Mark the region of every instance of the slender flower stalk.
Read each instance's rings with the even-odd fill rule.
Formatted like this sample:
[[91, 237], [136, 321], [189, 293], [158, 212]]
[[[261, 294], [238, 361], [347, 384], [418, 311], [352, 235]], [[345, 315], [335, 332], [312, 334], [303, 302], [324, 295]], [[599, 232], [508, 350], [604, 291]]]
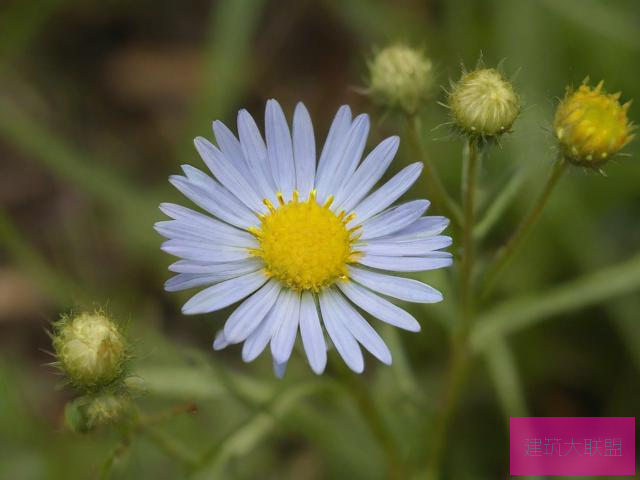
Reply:
[[396, 442], [391, 434], [371, 396], [367, 383], [361, 378], [355, 377], [348, 372], [344, 365], [334, 361], [335, 372], [337, 373], [342, 384], [346, 390], [352, 397], [361, 414], [384, 451], [386, 456], [387, 466], [387, 477], [391, 480], [400, 480], [406, 478], [404, 467], [402, 463]]
[[412, 115], [408, 117], [408, 128], [407, 132], [411, 148], [424, 165], [427, 187], [432, 198], [432, 202], [437, 206], [443, 209], [446, 215], [450, 217], [458, 227], [462, 225], [463, 217], [461, 208], [449, 194], [446, 189], [434, 165], [425, 150], [421, 138], [421, 123], [418, 115]]
[[451, 342], [449, 369], [447, 381], [442, 399], [443, 411], [437, 420], [430, 458], [429, 468], [430, 476], [438, 479], [443, 448], [445, 444], [447, 429], [458, 399], [468, 366], [469, 354], [468, 342], [470, 329], [473, 318], [473, 275], [474, 253], [475, 196], [478, 165], [480, 161], [479, 142], [479, 137], [469, 136], [466, 148], [466, 158], [462, 192], [464, 215], [462, 226], [463, 249], [461, 257], [460, 277], [460, 319]]
[[475, 197], [477, 173], [479, 158], [479, 147], [477, 137], [470, 137], [468, 141], [468, 153], [465, 168], [463, 194], [464, 220], [464, 227], [462, 231], [463, 237], [463, 251], [460, 274], [460, 296], [462, 311], [462, 320], [464, 328], [467, 328], [470, 320], [472, 294], [471, 290], [474, 256], [474, 240], [473, 235], [475, 220]]
[[546, 183], [542, 191], [534, 205], [527, 215], [523, 219], [513, 234], [500, 251], [496, 260], [487, 273], [483, 289], [481, 293], [481, 298], [485, 298], [490, 295], [500, 275], [513, 259], [522, 245], [526, 237], [539, 218], [549, 200], [554, 189], [567, 167], [567, 163], [563, 158], [555, 163]]

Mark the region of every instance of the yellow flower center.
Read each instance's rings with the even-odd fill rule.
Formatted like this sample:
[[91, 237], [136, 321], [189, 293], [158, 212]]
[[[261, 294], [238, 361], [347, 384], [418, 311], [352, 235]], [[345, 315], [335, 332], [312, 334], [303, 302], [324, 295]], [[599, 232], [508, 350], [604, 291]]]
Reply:
[[298, 192], [294, 192], [292, 200], [287, 203], [279, 192], [277, 196], [279, 205], [276, 209], [268, 199], [263, 200], [270, 212], [260, 217], [261, 225], [250, 229], [259, 241], [259, 248], [250, 250], [252, 254], [263, 259], [267, 275], [276, 278], [291, 289], [298, 290], [311, 290], [316, 292], [340, 279], [347, 280], [347, 265], [357, 260], [358, 252], [353, 249], [353, 245], [359, 236], [356, 232], [358, 228], [348, 228], [347, 224], [354, 218], [355, 214], [347, 215], [343, 210], [337, 215], [329, 209], [334, 197], [330, 197], [323, 205], [317, 204], [314, 190], [306, 201], [299, 201]]
[[618, 152], [631, 138], [631, 126], [626, 115], [630, 104], [621, 105], [619, 101], [620, 94], [608, 94], [602, 91], [603, 85], [601, 81], [594, 89], [584, 84], [576, 91], [567, 96], [560, 104], [556, 113], [555, 122], [555, 133], [565, 154], [571, 161], [586, 166], [596, 166], [604, 162], [612, 155]]

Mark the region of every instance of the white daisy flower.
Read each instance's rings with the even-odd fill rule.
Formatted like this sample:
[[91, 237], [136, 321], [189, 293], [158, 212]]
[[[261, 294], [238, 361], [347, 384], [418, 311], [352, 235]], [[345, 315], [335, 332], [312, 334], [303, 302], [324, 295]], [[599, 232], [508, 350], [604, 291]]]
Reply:
[[390, 206], [415, 183], [423, 168], [419, 162], [405, 167], [377, 190], [369, 193], [390, 165], [399, 145], [399, 137], [386, 138], [361, 161], [369, 129], [369, 117], [364, 114], [353, 118], [349, 106], [342, 106], [337, 112], [316, 166], [316, 146], [311, 119], [303, 103], [296, 105], [291, 133], [280, 104], [271, 99], [265, 108], [266, 144], [247, 110], [238, 112], [238, 138], [219, 120], [212, 124], [218, 147], [201, 137], [195, 139], [196, 149], [215, 178], [189, 165], [183, 165], [184, 176], [172, 176], [169, 182], [208, 214], [173, 204], [161, 204], [161, 210], [173, 220], [158, 222], [155, 230], [169, 239], [161, 245], [164, 251], [181, 258], [168, 268], [177, 274], [166, 282], [168, 292], [206, 286], [183, 305], [183, 314], [202, 314], [219, 310], [244, 299], [217, 334], [212, 347], [217, 350], [243, 342], [242, 357], [247, 362], [254, 360], [269, 344], [277, 376], [283, 375], [299, 331], [311, 369], [320, 375], [325, 368], [328, 354], [324, 331], [350, 369], [360, 373], [365, 368], [361, 346], [387, 365], [392, 361], [389, 348], [357, 308], [382, 321], [409, 331], [420, 331], [420, 325], [412, 315], [388, 301], [386, 296], [409, 302], [430, 303], [442, 301], [442, 293], [419, 281], [387, 274], [383, 271], [412, 272], [451, 266], [452, 254], [439, 250], [451, 244], [451, 237], [440, 235], [449, 223], [445, 217], [423, 216], [430, 203], [425, 199]]

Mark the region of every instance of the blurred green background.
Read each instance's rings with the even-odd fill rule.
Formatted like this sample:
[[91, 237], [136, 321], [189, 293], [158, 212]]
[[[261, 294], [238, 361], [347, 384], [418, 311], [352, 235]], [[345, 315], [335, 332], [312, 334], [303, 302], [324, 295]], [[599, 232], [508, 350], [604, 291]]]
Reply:
[[[47, 325], [69, 309], [102, 306], [129, 323], [136, 354], [134, 371], [145, 380], [149, 393], [138, 402], [149, 413], [191, 400], [200, 410], [168, 421], [158, 429], [166, 445], [149, 435], [138, 435], [114, 465], [114, 478], [195, 478], [256, 479], [384, 478], [386, 466], [382, 449], [351, 398], [342, 394], [332, 368], [318, 380], [298, 352], [283, 382], [273, 379], [270, 358], [243, 365], [237, 347], [213, 354], [209, 344], [229, 310], [206, 316], [183, 317], [179, 307], [189, 294], [165, 294], [162, 287], [171, 259], [159, 251], [161, 239], [152, 229], [161, 200], [185, 203], [166, 181], [184, 163], [201, 164], [191, 140], [197, 134], [211, 138], [210, 121], [220, 118], [234, 129], [236, 111], [244, 106], [260, 120], [267, 98], [277, 98], [290, 115], [297, 100], [306, 102], [321, 140], [337, 107], [344, 103], [373, 115], [370, 147], [389, 134], [404, 134], [404, 123], [376, 109], [360, 91], [366, 83], [366, 61], [376, 49], [400, 40], [423, 48], [434, 62], [441, 86], [458, 77], [461, 63], [473, 67], [481, 52], [488, 66], [503, 60], [526, 106], [513, 131], [485, 160], [481, 172], [481, 213], [515, 174], [514, 199], [481, 243], [487, 262], [533, 201], [555, 156], [550, 126], [557, 99], [586, 76], [605, 81], [610, 92], [623, 91], [623, 100], [640, 98], [640, 3], [633, 0], [610, 2], [590, 0], [452, 1], [306, 0], [137, 1], [7, 0], [0, 3], [0, 479], [92, 479], [118, 443], [118, 432], [109, 429], [85, 437], [68, 432], [63, 423], [64, 404], [75, 395], [46, 363], [51, 361]], [[636, 416], [640, 405], [640, 141], [605, 167], [607, 177], [573, 168], [564, 179], [523, 251], [502, 279], [496, 304], [485, 305], [473, 337], [477, 353], [449, 431], [443, 479], [508, 478], [508, 417], [516, 415], [559, 416]], [[383, 331], [395, 354], [392, 368], [368, 359], [364, 382], [408, 465], [420, 465], [429, 446], [431, 427], [441, 410], [440, 398], [448, 357], [448, 339], [456, 305], [450, 273], [427, 272], [419, 277], [445, 291], [443, 304], [411, 308], [424, 326], [420, 334]], [[462, 142], [437, 126], [448, 120], [441, 90], [424, 110], [424, 144], [451, 193], [458, 197]], [[172, 446], [206, 459], [196, 468], [186, 468], [162, 453]], [[415, 159], [403, 141], [392, 172]], [[424, 196], [425, 178], [409, 193]], [[638, 119], [638, 106], [631, 106], [631, 119]]]

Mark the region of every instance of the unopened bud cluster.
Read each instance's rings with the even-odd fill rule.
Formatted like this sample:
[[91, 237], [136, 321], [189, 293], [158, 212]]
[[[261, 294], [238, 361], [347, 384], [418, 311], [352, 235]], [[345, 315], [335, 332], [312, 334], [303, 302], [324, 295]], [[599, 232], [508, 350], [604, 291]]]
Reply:
[[426, 99], [433, 84], [432, 62], [420, 51], [404, 45], [396, 45], [385, 48], [376, 54], [369, 65], [369, 92], [376, 102], [388, 108], [400, 110], [410, 114], [416, 113], [422, 103]]
[[633, 128], [627, 117], [627, 113], [631, 103], [620, 104], [620, 93], [612, 94], [605, 93], [602, 81], [596, 87], [592, 88], [584, 83], [575, 91], [569, 90], [557, 109], [554, 122], [554, 131], [564, 158], [572, 163], [582, 166], [596, 168], [602, 165], [628, 143], [633, 137], [632, 132]]
[[458, 82], [453, 85], [448, 97], [448, 104], [453, 122], [457, 129], [467, 135], [488, 138], [494, 137], [510, 131], [520, 111], [520, 100], [512, 85], [498, 70], [491, 68], [482, 68], [464, 74]]
[[69, 383], [83, 393], [67, 405], [65, 412], [66, 421], [70, 428], [79, 433], [85, 433], [121, 420], [131, 404], [131, 394], [137, 390], [130, 387], [129, 380], [126, 376], [129, 357], [127, 342], [122, 331], [122, 327], [101, 311], [85, 312], [65, 316], [53, 325], [53, 343], [56, 359], [55, 365], [62, 371]]

